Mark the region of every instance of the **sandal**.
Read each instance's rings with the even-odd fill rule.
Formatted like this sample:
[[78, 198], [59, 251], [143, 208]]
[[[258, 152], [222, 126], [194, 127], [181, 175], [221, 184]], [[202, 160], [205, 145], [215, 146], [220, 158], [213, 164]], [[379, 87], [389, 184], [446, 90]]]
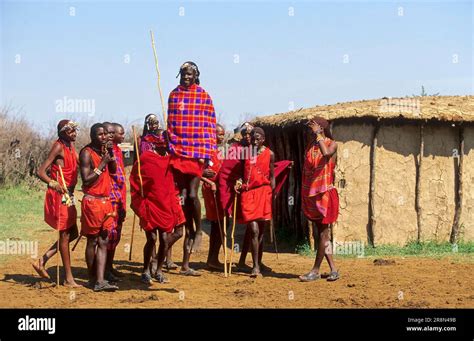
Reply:
[[308, 273], [304, 275], [299, 276], [300, 281], [305, 282], [309, 282], [317, 280], [321, 278], [321, 275], [317, 273], [311, 272]]
[[262, 273], [261, 272], [254, 269], [253, 269], [250, 275], [251, 278], [263, 277]]
[[164, 284], [169, 283], [169, 280], [165, 277], [163, 273], [157, 273], [154, 278], [158, 283], [160, 283]]
[[335, 281], [339, 279], [340, 277], [338, 271], [332, 271], [327, 278], [327, 281]]
[[165, 269], [169, 271], [170, 270], [174, 270], [178, 269], [178, 264], [177, 266], [174, 262], [170, 261], [166, 261], [164, 265]]
[[105, 280], [101, 282], [97, 282], [94, 287], [94, 292], [98, 292], [103, 291], [112, 292], [117, 290], [118, 288], [119, 290], [118, 286], [111, 284], [107, 281]]
[[152, 278], [150, 274], [148, 273], [142, 273], [141, 278], [141, 282], [147, 285], [152, 285]]
[[187, 276], [192, 276], [196, 277], [201, 276], [201, 273], [193, 269], [189, 268], [188, 270], [181, 270], [179, 273], [179, 274]]

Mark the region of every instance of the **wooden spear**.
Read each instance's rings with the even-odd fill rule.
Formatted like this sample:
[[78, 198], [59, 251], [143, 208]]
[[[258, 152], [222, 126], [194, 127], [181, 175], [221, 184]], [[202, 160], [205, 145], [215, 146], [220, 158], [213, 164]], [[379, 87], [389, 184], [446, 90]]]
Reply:
[[162, 109], [162, 113], [164, 128], [166, 131], [167, 127], [167, 116], [166, 114], [164, 100], [160, 84], [160, 78], [161, 80], [160, 73], [158, 63], [158, 57], [156, 51], [154, 37], [153, 31], [151, 29], [150, 32], [152, 47], [154, 55], [155, 66], [157, 74], [157, 85], [159, 92], [161, 101]]
[[237, 196], [238, 194], [239, 193], [235, 192], [234, 200], [233, 213], [233, 223], [231, 235], [231, 248], [230, 259], [229, 276], [231, 275], [232, 269], [232, 262], [234, 247], [234, 236], [236, 221], [236, 214], [237, 200]]
[[[135, 149], [137, 158], [138, 173], [140, 185], [140, 193], [143, 198], [143, 183], [141, 173], [140, 152], [139, 154], [138, 143], [135, 128], [136, 127], [132, 126], [132, 130], [134, 138]], [[131, 240], [129, 254], [129, 261], [131, 261], [133, 244], [134, 234], [135, 225], [136, 219], [136, 214], [134, 213], [132, 228]]]
[[[58, 223], [57, 229], [58, 233], [57, 246], [57, 256], [58, 254], [57, 261], [57, 270], [56, 287], [59, 288], [59, 277], [60, 257], [60, 213], [62, 202], [62, 197], [60, 201], [59, 200], [58, 221], [57, 219]], [[59, 172], [56, 172], [58, 181], [59, 181]]]

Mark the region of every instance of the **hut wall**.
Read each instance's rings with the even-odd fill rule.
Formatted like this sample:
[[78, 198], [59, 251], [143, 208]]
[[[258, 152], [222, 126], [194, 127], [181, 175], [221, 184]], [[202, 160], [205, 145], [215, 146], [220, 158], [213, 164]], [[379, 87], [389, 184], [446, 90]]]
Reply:
[[[373, 128], [371, 125], [338, 124], [333, 126], [333, 133], [338, 144], [336, 175], [335, 183], [339, 192], [340, 202], [340, 214], [338, 220], [333, 229], [333, 238], [338, 241], [358, 241], [367, 242], [368, 204], [370, 173], [370, 145]], [[340, 186], [345, 182], [344, 188]]]
[[[426, 126], [424, 135], [425, 139], [424, 157], [422, 167], [421, 190], [422, 222], [423, 220], [422, 240], [427, 241], [448, 241], [451, 232], [455, 210], [455, 163], [457, 160], [453, 158], [453, 150], [458, 150], [458, 130], [449, 126]], [[465, 188], [469, 188], [468, 182]]]
[[474, 127], [469, 126], [464, 128], [464, 135], [465, 145], [464, 150], [465, 152], [463, 174], [463, 206], [461, 218], [461, 227], [460, 234], [461, 240], [474, 240]]
[[402, 245], [411, 240], [416, 240], [417, 232], [417, 218], [415, 206], [416, 164], [415, 160], [419, 151], [419, 127], [406, 125], [400, 126], [386, 126], [382, 125], [379, 131], [376, 151], [375, 174], [375, 193], [374, 206], [376, 221], [374, 228], [374, 245], [387, 244], [397, 244]]
[[[417, 215], [415, 207], [416, 167], [420, 143], [420, 125], [403, 124], [399, 125], [387, 125], [382, 122], [378, 135], [375, 168], [375, 197], [374, 204], [376, 220], [374, 228], [375, 245], [388, 244], [397, 244], [402, 245], [417, 238]], [[342, 121], [334, 123], [333, 132], [338, 148], [335, 184], [340, 195], [340, 216], [333, 230], [333, 238], [338, 241], [367, 241], [367, 225], [369, 221], [370, 149], [374, 125]], [[426, 124], [424, 130], [424, 155], [421, 172], [420, 187], [421, 192], [420, 201], [422, 209], [421, 241], [448, 241], [452, 228], [455, 211], [456, 167], [458, 160], [453, 157], [453, 150], [459, 149], [458, 127]], [[305, 221], [302, 217], [300, 192], [302, 159], [304, 151], [302, 129], [297, 128], [268, 131], [277, 160], [290, 159], [295, 161], [291, 176], [278, 206], [277, 219], [281, 225], [293, 226], [298, 237], [306, 235]], [[464, 126], [465, 149], [463, 179], [464, 184], [460, 236], [461, 240], [474, 240], [474, 157], [474, 126]], [[295, 195], [295, 206], [290, 206], [282, 199], [286, 195]], [[276, 143], [283, 133], [284, 137], [284, 149]]]

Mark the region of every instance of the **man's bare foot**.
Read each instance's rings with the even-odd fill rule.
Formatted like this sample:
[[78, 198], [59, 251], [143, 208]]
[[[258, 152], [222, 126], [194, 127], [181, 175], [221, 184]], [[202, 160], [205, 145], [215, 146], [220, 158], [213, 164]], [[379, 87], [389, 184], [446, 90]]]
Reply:
[[38, 259], [38, 264], [33, 263], [32, 265], [34, 269], [38, 274], [40, 277], [51, 280], [50, 276], [49, 275], [46, 271], [42, 263], [42, 260], [40, 259]]
[[63, 283], [64, 286], [68, 288], [77, 288], [82, 287], [81, 285], [77, 284], [74, 280], [74, 279], [70, 280], [65, 280]]
[[195, 235], [194, 241], [193, 241], [191, 249], [191, 253], [195, 253], [200, 251], [202, 239], [202, 231], [198, 231], [200, 232], [196, 232]]

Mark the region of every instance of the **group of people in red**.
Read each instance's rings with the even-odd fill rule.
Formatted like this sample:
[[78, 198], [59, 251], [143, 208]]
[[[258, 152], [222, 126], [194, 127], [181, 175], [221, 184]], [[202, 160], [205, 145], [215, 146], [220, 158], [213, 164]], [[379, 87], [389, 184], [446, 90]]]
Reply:
[[[142, 135], [135, 154], [135, 161], [129, 177], [131, 198], [130, 206], [139, 219], [140, 227], [145, 231], [146, 241], [143, 251], [144, 261], [141, 281], [149, 285], [154, 280], [160, 283], [168, 282], [163, 270], [170, 270], [179, 268], [172, 260], [172, 247], [184, 234], [183, 259], [179, 273], [186, 276], [201, 276], [200, 272], [190, 267], [190, 255], [200, 248], [202, 238], [201, 211], [198, 189], [201, 184], [207, 219], [211, 222], [210, 242], [207, 263], [208, 268], [215, 270], [227, 269], [227, 264], [219, 263], [219, 249], [225, 247], [225, 217], [230, 217], [247, 226], [238, 267], [249, 271], [252, 278], [272, 269], [262, 264], [263, 234], [272, 217], [272, 204], [287, 176], [292, 161], [275, 162], [275, 155], [265, 144], [265, 131], [246, 122], [240, 129], [240, 139], [224, 149], [225, 128], [217, 122], [211, 97], [200, 85], [200, 71], [194, 62], [186, 62], [179, 68], [180, 84], [170, 93], [168, 103], [167, 127], [163, 130], [156, 115], [150, 114], [146, 116]], [[77, 124], [69, 120], [61, 120], [58, 124], [58, 137], [47, 158], [38, 170], [38, 176], [48, 185], [44, 208], [46, 223], [58, 231], [59, 238], [33, 266], [40, 277], [49, 278], [45, 268], [47, 261], [59, 250], [65, 270], [64, 286], [78, 287], [71, 270], [69, 243], [83, 236], [87, 239], [85, 254], [89, 277], [89, 285], [96, 291], [115, 291], [122, 275], [113, 266], [115, 250], [120, 240], [122, 227], [126, 214], [126, 178], [122, 152], [119, 146], [124, 140], [124, 127], [117, 123], [95, 123], [90, 130], [91, 142], [77, 154], [74, 145], [77, 134]], [[336, 221], [339, 207], [337, 192], [333, 185], [335, 160], [337, 146], [332, 138], [328, 122], [320, 117], [310, 121], [309, 126], [314, 134], [306, 150], [302, 181], [302, 205], [305, 216], [316, 223], [319, 243], [315, 263], [310, 272], [299, 277], [303, 281], [311, 281], [323, 277], [318, 271], [325, 257], [331, 269], [327, 280], [339, 279], [330, 250], [329, 225]], [[81, 227], [80, 235], [76, 224], [77, 214], [74, 197], [74, 190], [77, 183], [78, 169], [82, 178]], [[250, 270], [244, 263], [249, 250], [252, 256], [253, 266]]]

